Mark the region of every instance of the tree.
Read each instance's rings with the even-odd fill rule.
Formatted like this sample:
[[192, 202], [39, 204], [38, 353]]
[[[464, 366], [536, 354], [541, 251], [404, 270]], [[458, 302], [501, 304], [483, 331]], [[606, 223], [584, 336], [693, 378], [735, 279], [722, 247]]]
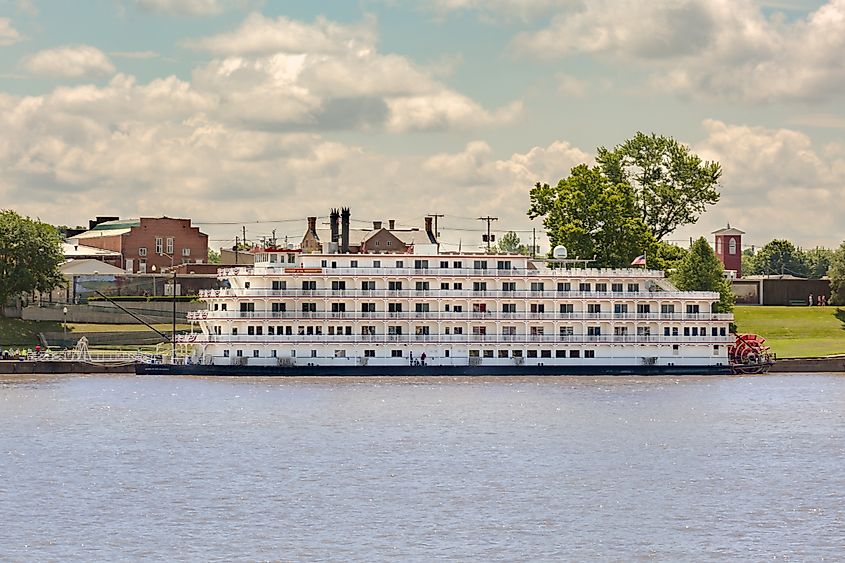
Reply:
[[510, 231], [500, 238], [499, 242], [495, 248], [495, 252], [506, 254], [516, 254], [529, 255], [531, 254], [530, 249], [527, 245], [522, 244], [518, 235], [514, 231]]
[[208, 263], [213, 264], [220, 264], [221, 260], [221, 253], [210, 248], [209, 247], [208, 254]]
[[845, 305], [845, 242], [843, 242], [837, 250], [833, 252], [828, 273], [830, 279], [831, 297], [831, 304], [840, 305]]
[[562, 179], [555, 187], [538, 183], [531, 191], [531, 205], [528, 217], [535, 218], [541, 216], [552, 246], [563, 245], [568, 249], [571, 255], [586, 259], [594, 258], [598, 267], [625, 267], [655, 244], [655, 239], [640, 217], [635, 206], [635, 196], [630, 185], [623, 183], [612, 184], [598, 167], [591, 168], [584, 164], [572, 168], [569, 178]]
[[712, 248], [702, 236], [692, 244], [686, 257], [680, 261], [676, 270], [670, 277], [673, 283], [682, 291], [714, 291], [720, 293], [720, 301], [713, 306], [713, 312], [729, 312], [733, 309], [734, 297], [730, 283], [723, 275], [723, 267]]
[[829, 249], [817, 247], [803, 253], [803, 260], [807, 267], [809, 278], [818, 279], [827, 275], [834, 252]]
[[14, 296], [35, 291], [47, 292], [64, 284], [64, 279], [59, 270], [59, 266], [64, 260], [61, 248], [61, 241], [55, 228], [39, 221], [23, 217], [12, 210], [0, 210], [0, 310]]
[[830, 280], [831, 296], [830, 303], [836, 305], [845, 305], [845, 242], [843, 242], [837, 250], [833, 252], [828, 273]]
[[668, 272], [676, 269], [681, 261], [687, 256], [688, 251], [682, 247], [663, 242], [657, 242], [647, 256], [647, 267]]
[[673, 138], [638, 132], [635, 136], [612, 150], [600, 147], [596, 159], [599, 166], [612, 184], [625, 183], [632, 186], [638, 211], [642, 220], [650, 229], [655, 238], [660, 241], [680, 226], [696, 222], [707, 206], [719, 201], [718, 183], [722, 172], [718, 162], [704, 161]]
[[757, 273], [755, 270], [754, 258], [755, 252], [751, 247], [742, 251], [741, 258], [741, 268], [743, 275], [753, 275]]
[[783, 239], [776, 239], [766, 244], [755, 253], [752, 261], [754, 274], [767, 275], [774, 275], [787, 274], [800, 277], [808, 277], [809, 269], [805, 261], [803, 253], [790, 242]]

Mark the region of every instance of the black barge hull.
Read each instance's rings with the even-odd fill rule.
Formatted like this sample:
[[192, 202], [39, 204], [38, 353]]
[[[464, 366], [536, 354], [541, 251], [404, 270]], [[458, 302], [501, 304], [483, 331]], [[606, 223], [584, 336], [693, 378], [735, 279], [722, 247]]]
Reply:
[[526, 366], [353, 366], [343, 367], [321, 366], [241, 366], [182, 364], [136, 364], [135, 370], [137, 375], [153, 375], [263, 377], [373, 377], [464, 376], [604, 376], [608, 375], [631, 376], [660, 375], [726, 375], [734, 373], [730, 366]]

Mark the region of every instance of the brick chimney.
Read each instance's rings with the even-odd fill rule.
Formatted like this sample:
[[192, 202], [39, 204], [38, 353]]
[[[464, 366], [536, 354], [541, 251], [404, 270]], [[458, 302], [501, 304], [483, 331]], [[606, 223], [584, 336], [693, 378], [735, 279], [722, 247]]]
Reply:
[[349, 253], [350, 219], [350, 209], [344, 206], [341, 210], [341, 247], [340, 252], [345, 254]]
[[339, 231], [340, 212], [337, 209], [333, 208], [330, 214], [331, 241], [332, 243], [338, 243], [340, 238]]
[[433, 217], [425, 217], [425, 230], [429, 240], [430, 244], [438, 244], [435, 235], [433, 231]]
[[389, 225], [389, 230], [395, 230], [395, 221], [394, 219], [390, 219], [388, 223]]
[[373, 221], [373, 230], [380, 230], [382, 227], [382, 221]]
[[309, 217], [307, 218], [308, 226], [308, 231], [316, 236], [316, 225], [317, 217]]

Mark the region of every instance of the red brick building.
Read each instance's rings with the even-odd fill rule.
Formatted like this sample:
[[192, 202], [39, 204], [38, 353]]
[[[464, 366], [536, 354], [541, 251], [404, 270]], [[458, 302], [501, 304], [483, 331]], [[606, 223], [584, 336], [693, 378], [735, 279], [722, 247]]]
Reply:
[[151, 272], [154, 264], [158, 272], [165, 268], [170, 268], [171, 264], [206, 263], [208, 259], [208, 236], [192, 225], [190, 219], [182, 219], [163, 217], [108, 221], [95, 225], [91, 230], [74, 236], [67, 242], [119, 252], [122, 258], [121, 267], [128, 272], [141, 273]]
[[733, 228], [728, 223], [727, 227], [713, 232], [715, 236], [715, 253], [722, 263], [726, 271], [734, 273], [733, 277], [738, 278], [742, 278], [742, 239], [743, 231]]

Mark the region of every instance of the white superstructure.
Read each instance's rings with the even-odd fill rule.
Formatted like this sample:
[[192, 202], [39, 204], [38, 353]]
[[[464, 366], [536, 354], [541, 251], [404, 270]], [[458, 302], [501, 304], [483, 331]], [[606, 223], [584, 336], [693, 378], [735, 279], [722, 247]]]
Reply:
[[544, 262], [519, 255], [437, 254], [434, 245], [418, 246], [414, 254], [305, 254], [296, 250], [274, 249], [256, 253], [254, 266], [220, 270], [230, 288], [201, 292], [208, 309], [188, 315], [199, 324], [202, 333], [180, 337], [195, 345], [195, 363], [248, 366], [405, 366], [423, 363], [429, 366], [728, 366], [728, 347], [734, 340], [729, 331], [732, 315], [711, 313], [717, 292], [678, 292], [659, 271], [644, 269], [596, 269], [576, 267], [577, 261]]

